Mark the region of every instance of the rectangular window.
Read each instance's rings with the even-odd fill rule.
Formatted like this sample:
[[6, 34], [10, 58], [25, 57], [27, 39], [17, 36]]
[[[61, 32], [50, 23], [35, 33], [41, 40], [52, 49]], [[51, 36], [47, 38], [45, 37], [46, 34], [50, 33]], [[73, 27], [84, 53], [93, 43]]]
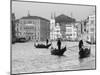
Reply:
[[91, 20], [91, 24], [94, 24], [94, 20]]
[[66, 32], [72, 32], [72, 29], [66, 29]]
[[94, 32], [94, 28], [91, 28], [90, 31], [93, 32]]
[[66, 36], [72, 36], [72, 34], [66, 34]]
[[32, 21], [28, 21], [28, 24], [32, 24]]

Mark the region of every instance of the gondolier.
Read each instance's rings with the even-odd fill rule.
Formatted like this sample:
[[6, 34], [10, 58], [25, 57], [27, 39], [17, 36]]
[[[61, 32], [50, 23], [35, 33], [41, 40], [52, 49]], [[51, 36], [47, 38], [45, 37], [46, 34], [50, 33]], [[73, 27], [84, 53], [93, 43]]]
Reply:
[[83, 45], [83, 40], [80, 40], [79, 43], [79, 49], [80, 51]]
[[48, 45], [48, 39], [46, 39], [46, 45]]
[[58, 39], [57, 44], [59, 51], [61, 48], [61, 41], [62, 40]]
[[66, 46], [60, 50], [57, 49], [52, 47], [51, 50], [51, 54], [54, 55], [62, 56], [66, 50]]

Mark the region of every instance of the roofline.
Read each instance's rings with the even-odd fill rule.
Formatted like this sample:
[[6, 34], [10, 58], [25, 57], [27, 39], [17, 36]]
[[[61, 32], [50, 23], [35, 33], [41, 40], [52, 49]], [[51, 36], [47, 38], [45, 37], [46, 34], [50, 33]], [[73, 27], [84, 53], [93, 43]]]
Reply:
[[[51, 22], [47, 19], [39, 16], [30, 16], [30, 17], [37, 17], [37, 19], [42, 19], [42, 20], [48, 21], [48, 22]], [[29, 16], [25, 16], [19, 19], [27, 19], [27, 17], [29, 17]], [[30, 18], [31, 20], [32, 18]], [[34, 19], [34, 18], [33, 18]]]

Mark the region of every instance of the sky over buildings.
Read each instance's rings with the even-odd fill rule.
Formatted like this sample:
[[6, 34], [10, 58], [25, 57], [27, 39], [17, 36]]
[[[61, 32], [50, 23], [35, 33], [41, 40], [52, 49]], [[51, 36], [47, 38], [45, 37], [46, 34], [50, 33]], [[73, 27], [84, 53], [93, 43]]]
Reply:
[[59, 14], [64, 14], [68, 16], [71, 16], [77, 20], [78, 20], [78, 21], [86, 18], [90, 15], [96, 14], [95, 13], [95, 6], [90, 6], [76, 5], [62, 4], [58, 4], [44, 3], [30, 2], [26, 2], [22, 1], [24, 2], [16, 1], [12, 1], [12, 12], [15, 13], [16, 19], [18, 19], [24, 16], [27, 16], [28, 12], [29, 12], [31, 16], [39, 16], [50, 20], [51, 16], [51, 12], [53, 14], [54, 12], [56, 16], [61, 15]]

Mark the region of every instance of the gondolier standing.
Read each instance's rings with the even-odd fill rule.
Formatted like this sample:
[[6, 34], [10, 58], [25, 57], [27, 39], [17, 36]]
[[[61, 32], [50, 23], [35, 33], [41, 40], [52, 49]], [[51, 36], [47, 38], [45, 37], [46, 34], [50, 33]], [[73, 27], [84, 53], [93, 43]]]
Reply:
[[62, 40], [58, 39], [57, 44], [59, 51], [61, 48], [61, 41]]
[[83, 40], [80, 40], [79, 43], [79, 50], [81, 50], [83, 45]]
[[48, 39], [46, 39], [46, 45], [48, 45]]

